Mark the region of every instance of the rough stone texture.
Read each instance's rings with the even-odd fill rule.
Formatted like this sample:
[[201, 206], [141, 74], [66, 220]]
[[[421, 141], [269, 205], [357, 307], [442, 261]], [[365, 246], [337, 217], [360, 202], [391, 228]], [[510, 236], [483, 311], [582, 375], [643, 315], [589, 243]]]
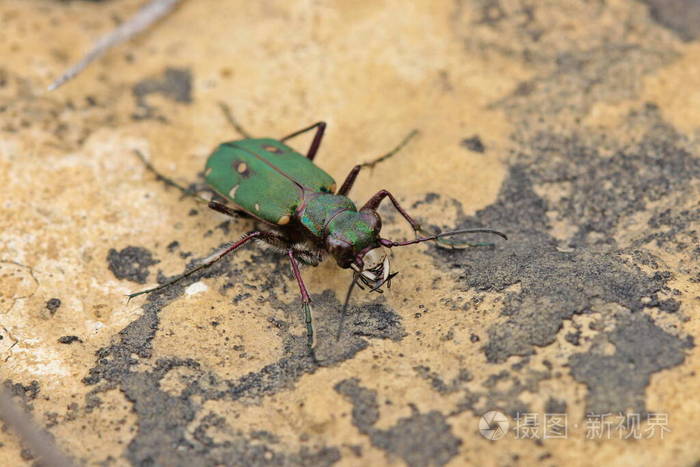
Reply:
[[[0, 215], [0, 382], [76, 462], [86, 465], [524, 465], [657, 464], [693, 465], [700, 460], [700, 410], [697, 339], [700, 335], [700, 53], [696, 3], [689, 1], [460, 0], [448, 1], [186, 1], [151, 32], [112, 51], [67, 86], [47, 95], [44, 87], [97, 38], [140, 7], [140, 0], [84, 1], [5, 0], [0, 7], [0, 182], [5, 190]], [[218, 107], [227, 102], [245, 128], [256, 136], [282, 136], [324, 118], [330, 125], [316, 162], [340, 182], [353, 165], [385, 152], [414, 127], [422, 134], [397, 156], [360, 175], [351, 197], [361, 203], [379, 189], [388, 188], [423, 223], [439, 229], [486, 226], [502, 229], [511, 238], [492, 247], [449, 252], [431, 245], [393, 250], [393, 264], [400, 273], [385, 294], [356, 293], [338, 341], [339, 312], [350, 275], [330, 262], [302, 270], [313, 297], [319, 345], [315, 357], [307, 354], [297, 288], [284, 257], [253, 245], [157, 293], [126, 302], [125, 295], [168, 279], [254, 226], [249, 218], [228, 219], [167, 187], [146, 170], [132, 150], [143, 151], [155, 167], [184, 185], [198, 187], [206, 155], [221, 141], [237, 138]], [[30, 465], [37, 460], [10, 431], [0, 428], [0, 465]], [[491, 409], [504, 413], [511, 428], [499, 441], [488, 441], [479, 432], [480, 416]], [[566, 414], [568, 440], [543, 439], [545, 414]], [[386, 238], [410, 237], [411, 232], [390, 207], [381, 210]], [[637, 415], [643, 440], [618, 439], [633, 431]], [[591, 431], [607, 415], [607, 432]], [[671, 431], [652, 432], [654, 418]], [[300, 138], [291, 144], [304, 149], [310, 138]]]

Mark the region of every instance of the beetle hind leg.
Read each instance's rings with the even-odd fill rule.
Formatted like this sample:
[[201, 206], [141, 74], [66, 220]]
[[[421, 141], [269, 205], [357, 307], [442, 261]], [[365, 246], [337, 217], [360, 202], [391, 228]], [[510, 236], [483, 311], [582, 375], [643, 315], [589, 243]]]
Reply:
[[225, 204], [214, 200], [208, 201], [208, 207], [211, 209], [231, 217], [252, 217], [243, 211], [234, 209], [229, 207]]
[[[161, 181], [167, 185], [175, 188], [182, 192], [183, 195], [193, 197], [198, 202], [204, 204], [208, 204], [209, 200], [199, 195], [196, 190], [183, 186], [158, 171], [145, 157], [143, 153], [138, 150], [134, 150], [135, 153], [143, 163], [147, 170], [154, 174], [159, 181]], [[196, 183], [192, 186], [196, 187]]]
[[137, 296], [157, 291], [163, 289], [196, 272], [202, 269], [210, 266], [228, 254], [236, 250], [254, 238], [265, 236], [266, 232], [254, 231], [246, 234], [237, 241], [218, 251], [206, 258], [199, 264], [183, 273], [178, 275], [158, 286], [148, 289], [127, 295], [128, 301]]

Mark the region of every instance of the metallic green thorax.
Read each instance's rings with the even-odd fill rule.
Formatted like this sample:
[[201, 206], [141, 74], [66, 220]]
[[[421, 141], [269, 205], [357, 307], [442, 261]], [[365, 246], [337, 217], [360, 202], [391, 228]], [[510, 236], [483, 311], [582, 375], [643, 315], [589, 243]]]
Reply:
[[344, 196], [320, 193], [309, 193], [305, 195], [306, 201], [305, 205], [300, 213], [300, 222], [307, 230], [317, 237], [323, 237], [327, 228], [327, 224], [341, 211], [357, 211], [355, 204], [348, 198]]
[[354, 203], [345, 196], [321, 193], [305, 193], [305, 204], [298, 212], [300, 223], [314, 236], [321, 239], [331, 236], [338, 241], [352, 245], [355, 255], [369, 246], [376, 244], [378, 232], [381, 225], [379, 218], [376, 214], [369, 212], [358, 212]]

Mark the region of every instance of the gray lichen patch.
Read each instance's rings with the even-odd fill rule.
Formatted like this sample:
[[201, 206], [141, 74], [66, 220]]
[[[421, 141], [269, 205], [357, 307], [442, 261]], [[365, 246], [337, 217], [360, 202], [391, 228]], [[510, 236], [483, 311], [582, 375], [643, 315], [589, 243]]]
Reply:
[[598, 346], [585, 353], [572, 354], [569, 360], [572, 377], [588, 386], [587, 411], [591, 413], [647, 413], [648, 409], [657, 410], [662, 408], [647, 408], [645, 402], [645, 391], [651, 375], [662, 370], [679, 365], [684, 361], [686, 350], [695, 347], [692, 338], [682, 340], [661, 330], [649, 317], [642, 313], [625, 314], [619, 318], [613, 331], [605, 333], [606, 341], [614, 345], [615, 350], [612, 355], [604, 354]]
[[128, 246], [119, 251], [110, 248], [107, 258], [109, 268], [117, 279], [125, 279], [145, 285], [149, 272], [149, 267], [159, 262], [152, 257], [151, 252], [142, 247]]
[[[117, 341], [97, 352], [98, 361], [84, 381], [87, 385], [96, 385], [87, 398], [99, 405], [100, 393], [118, 387], [133, 404], [137, 419], [138, 433], [128, 448], [127, 457], [136, 463], [151, 462], [170, 464], [192, 463], [203, 456], [211, 462], [220, 462], [228, 456], [241, 456], [256, 465], [274, 464], [280, 462], [296, 465], [313, 460], [322, 464], [331, 463], [339, 456], [337, 448], [323, 447], [315, 451], [305, 448], [297, 453], [274, 449], [266, 443], [255, 442], [232, 427], [232, 434], [225, 442], [217, 443], [202, 435], [193, 441], [186, 436], [201, 404], [207, 400], [255, 403], [292, 388], [303, 376], [315, 373], [321, 366], [332, 366], [349, 359], [368, 346], [366, 338], [383, 338], [398, 340], [404, 335], [398, 315], [380, 303], [359, 308], [352, 307], [346, 319], [341, 337], [336, 343], [332, 337], [339, 326], [341, 305], [330, 291], [313, 296], [318, 331], [323, 343], [312, 356], [307, 349], [304, 335], [292, 335], [289, 323], [276, 321], [274, 329], [283, 339], [284, 354], [280, 359], [236, 379], [222, 378], [193, 358], [160, 358], [149, 372], [138, 368], [139, 359], [153, 356], [153, 341], [161, 325], [160, 314], [165, 306], [181, 297], [188, 286], [204, 278], [225, 277], [233, 279], [242, 274], [251, 283], [259, 283], [273, 305], [284, 309], [286, 315], [299, 319], [299, 302], [286, 303], [277, 298], [276, 288], [282, 289], [289, 277], [277, 255], [264, 251], [253, 255], [259, 269], [247, 268], [245, 262], [237, 266], [234, 259], [227, 258], [150, 296], [141, 316], [122, 330]], [[176, 369], [187, 369], [185, 376], [177, 381], [177, 392], [173, 392], [169, 374]], [[202, 421], [201, 433], [205, 433], [212, 417]], [[180, 446], [176, 451], [167, 446]]]
[[[510, 235], [509, 242], [499, 244], [495, 251], [475, 250], [462, 253], [435, 251], [439, 264], [451, 263], [451, 271], [460, 271], [458, 278], [467, 290], [501, 291], [517, 283], [520, 291], [506, 293], [500, 322], [488, 328], [489, 339], [483, 349], [489, 362], [502, 362], [515, 355], [529, 355], [554, 342], [564, 322], [576, 314], [589, 312], [599, 302], [616, 304], [634, 313], [653, 306], [672, 311], [678, 310], [679, 304], [668, 284], [674, 274], [661, 268], [660, 263], [648, 260], [649, 252], [642, 250], [639, 242], [633, 247], [618, 247], [615, 240], [619, 220], [646, 209], [645, 199], [676, 199], [668, 196], [675, 190], [683, 190], [695, 176], [698, 163], [677, 141], [681, 138], [672, 132], [662, 131], [639, 145], [633, 144], [628, 147], [655, 155], [657, 166], [644, 156], [627, 156], [624, 150], [612, 159], [590, 156], [595, 160], [603, 160], [606, 167], [599, 171], [591, 169], [571, 176], [557, 172], [568, 168], [564, 161], [581, 153], [579, 145], [567, 143], [559, 146], [550, 138], [547, 148], [550, 156], [541, 159], [522, 156], [523, 165], [514, 165], [496, 203], [479, 212], [472, 218], [463, 217], [462, 226], [486, 225], [502, 229]], [[588, 398], [592, 410], [617, 409], [623, 401], [634, 402], [630, 406], [637, 408], [649, 380], [641, 369], [635, 378], [627, 378], [624, 384], [611, 384], [607, 392], [591, 378], [589, 387], [595, 395]], [[577, 215], [572, 214], [573, 206], [564, 202], [555, 204], [537, 195], [533, 187], [535, 183], [547, 178], [554, 184], [558, 176], [577, 187], [571, 192], [587, 194], [594, 204], [575, 194]], [[664, 345], [667, 354], [662, 365], [647, 365], [648, 371], [653, 372], [679, 364], [684, 360], [685, 348], [693, 344], [681, 338], [663, 333], [665, 337], [654, 345]], [[579, 230], [564, 252], [549, 231], [548, 217], [552, 211], [569, 220]], [[628, 342], [642, 355], [648, 340]], [[664, 332], [649, 320], [645, 325], [656, 328], [657, 333], [647, 332], [650, 339]], [[616, 191], [621, 184], [629, 193], [607, 194], [606, 187]], [[604, 364], [598, 355], [589, 354], [594, 361], [586, 368]], [[574, 367], [584, 365], [585, 355], [579, 354]], [[600, 232], [604, 237], [590, 237], [589, 232]], [[604, 360], [611, 366], [617, 360], [613, 357]], [[558, 170], [555, 162], [559, 156], [562, 160]], [[604, 177], [614, 177], [615, 181], [605, 182]], [[665, 345], [666, 340], [674, 341], [675, 345]]]
[[[475, 249], [461, 253], [432, 250], [437, 265], [456, 274], [464, 289], [483, 294], [506, 293], [498, 322], [487, 329], [489, 338], [482, 350], [488, 362], [501, 363], [515, 356], [529, 356], [555, 343], [565, 323], [578, 314], [588, 313], [602, 303], [621, 307], [626, 313], [604, 312], [604, 318], [616, 331], [600, 331], [599, 341], [617, 341], [623, 347], [611, 355], [600, 355], [596, 346], [570, 360], [572, 376], [588, 385], [587, 407], [594, 411], [641, 409], [650, 374], [682, 364], [692, 343], [681, 331], [671, 336], [642, 311], [647, 308], [683, 313], [679, 292], [670, 286], [680, 272], [686, 279], [697, 273], [692, 267], [672, 272], [650, 247], [653, 240], [682, 248], [696, 237], [691, 205], [700, 171], [697, 145], [664, 119], [657, 103], [636, 102], [608, 128], [582, 124], [583, 120], [597, 122], [591, 115], [598, 104], [636, 98], [643, 89], [642, 77], [677, 58], [673, 48], [660, 49], [657, 44], [665, 34], [645, 24], [648, 34], [636, 35], [600, 20], [611, 12], [562, 3], [522, 10], [502, 2], [478, 2], [482, 9], [458, 8], [453, 21], [467, 48], [489, 44], [497, 54], [539, 64], [537, 76], [520, 84], [511, 94], [493, 105], [506, 111], [513, 126], [510, 168], [496, 202], [470, 216], [462, 216], [460, 227], [486, 226], [503, 230], [511, 239], [490, 251]], [[577, 46], [577, 34], [589, 34], [586, 18], [589, 14], [592, 28], [599, 32], [583, 49]], [[602, 383], [592, 375], [609, 374], [624, 367], [629, 371]], [[628, 3], [624, 11], [632, 17], [643, 17], [645, 9]], [[664, 347], [657, 361], [644, 356], [653, 347]], [[623, 331], [628, 326], [645, 336], [644, 342]], [[573, 28], [567, 19], [575, 10], [580, 21]], [[578, 343], [574, 333], [564, 341]], [[641, 359], [631, 365], [632, 354]], [[505, 290], [517, 284], [518, 290]]]
[[156, 108], [149, 104], [147, 97], [152, 94], [159, 94], [180, 103], [188, 104], [192, 102], [192, 73], [190, 69], [169, 67], [164, 70], [162, 77], [144, 79], [136, 84], [132, 90], [135, 99], [140, 112], [133, 115], [134, 119], [156, 118], [165, 119], [165, 117], [161, 116], [156, 117], [157, 113]]
[[672, 30], [684, 41], [692, 41], [696, 39], [700, 36], [700, 5], [692, 0], [643, 0], [649, 7], [651, 16], [662, 25]]
[[341, 381], [335, 386], [335, 390], [340, 394], [351, 401], [353, 405], [352, 416], [353, 423], [361, 433], [369, 437], [373, 445], [404, 460], [410, 466], [441, 466], [445, 465], [456, 456], [462, 443], [454, 434], [444, 415], [437, 411], [431, 411], [427, 413], [421, 413], [415, 407], [411, 407], [413, 414], [408, 417], [401, 418], [397, 423], [388, 429], [379, 429], [374, 426], [380, 417], [378, 404], [376, 400], [376, 391], [362, 387], [358, 379], [354, 378]]

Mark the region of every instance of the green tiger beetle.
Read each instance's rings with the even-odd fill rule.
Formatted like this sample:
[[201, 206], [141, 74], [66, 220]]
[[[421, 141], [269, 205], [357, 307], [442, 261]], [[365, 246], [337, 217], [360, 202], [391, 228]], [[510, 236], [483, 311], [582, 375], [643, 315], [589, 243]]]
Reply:
[[[209, 188], [232, 204], [235, 209], [215, 200], [206, 200], [161, 174], [137, 151], [142, 161], [159, 179], [189, 195], [195, 195], [211, 209], [230, 216], [247, 215], [257, 220], [262, 228], [249, 232], [202, 261], [202, 263], [156, 287], [127, 295], [129, 299], [161, 289], [215, 262], [254, 239], [271, 246], [287, 256], [299, 287], [307, 332], [307, 344], [312, 350], [315, 343], [310, 296], [300, 273], [299, 263], [317, 266], [329, 253], [341, 268], [353, 270], [353, 276], [342, 311], [341, 324], [354, 286], [364, 284], [371, 291], [382, 292], [381, 287], [389, 282], [398, 272], [391, 272], [388, 249], [432, 240], [449, 249], [494, 245], [490, 243], [459, 243], [443, 240], [448, 236], [477, 233], [493, 234], [508, 239], [503, 233], [490, 229], [465, 229], [433, 234], [427, 232], [406, 211], [388, 190], [379, 190], [360, 209], [347, 197], [361, 169], [374, 166], [399, 152], [418, 131], [413, 131], [390, 152], [372, 161], [354, 166], [337, 192], [334, 179], [314, 163], [327, 124], [321, 121], [279, 139], [251, 137], [237, 122], [227, 106], [220, 104], [227, 120], [245, 139], [222, 143], [208, 158], [204, 177]], [[380, 237], [382, 222], [377, 210], [384, 198], [389, 198], [394, 207], [413, 229], [416, 236], [414, 240], [394, 241]], [[312, 142], [305, 156], [285, 144], [288, 140], [315, 129]]]

